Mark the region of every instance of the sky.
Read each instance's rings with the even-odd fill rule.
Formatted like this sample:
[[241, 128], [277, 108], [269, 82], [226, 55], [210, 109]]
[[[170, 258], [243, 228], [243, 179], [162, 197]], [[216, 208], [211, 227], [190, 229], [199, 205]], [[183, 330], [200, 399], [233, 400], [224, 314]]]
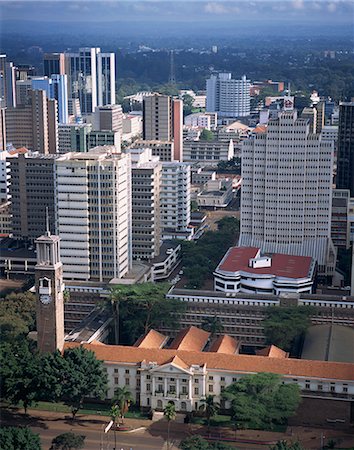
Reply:
[[284, 27], [288, 24], [296, 24], [323, 28], [324, 33], [332, 27], [342, 26], [347, 27], [354, 26], [354, 0], [232, 0], [228, 1], [218, 0], [196, 0], [187, 1], [165, 0], [122, 0], [44, 0], [40, 1], [24, 0], [0, 0], [0, 26], [5, 30], [11, 30], [14, 24], [24, 23], [31, 26], [40, 27], [45, 23], [49, 23], [67, 27], [71, 24], [98, 26], [117, 24], [124, 24], [124, 32], [130, 24], [139, 24], [156, 23], [166, 28], [170, 24], [178, 24], [198, 27], [209, 23], [215, 27], [246, 27], [265, 27], [280, 26]]

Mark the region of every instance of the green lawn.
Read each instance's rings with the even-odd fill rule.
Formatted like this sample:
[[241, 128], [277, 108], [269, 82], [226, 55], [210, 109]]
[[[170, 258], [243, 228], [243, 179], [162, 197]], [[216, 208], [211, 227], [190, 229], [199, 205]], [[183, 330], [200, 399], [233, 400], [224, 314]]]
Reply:
[[[210, 419], [210, 425], [213, 427], [227, 427], [234, 428], [234, 422], [231, 421], [231, 417], [227, 415], [217, 415]], [[267, 431], [271, 431], [285, 433], [287, 426], [286, 424], [275, 424], [271, 430], [267, 428], [261, 428], [261, 430]], [[196, 424], [203, 425], [207, 425], [207, 419], [203, 417], [192, 417], [191, 423]], [[249, 429], [257, 429], [252, 426], [245, 428]]]

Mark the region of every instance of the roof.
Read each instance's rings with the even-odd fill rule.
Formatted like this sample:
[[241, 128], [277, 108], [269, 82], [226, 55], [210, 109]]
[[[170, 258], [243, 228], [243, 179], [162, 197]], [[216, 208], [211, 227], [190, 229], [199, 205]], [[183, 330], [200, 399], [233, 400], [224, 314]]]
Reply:
[[289, 353], [286, 352], [279, 348], [274, 345], [270, 345], [260, 350], [256, 351], [257, 355], [262, 356], [266, 356], [272, 358], [288, 358], [289, 354]]
[[262, 133], [266, 132], [267, 126], [265, 125], [258, 125], [253, 131], [253, 133]]
[[154, 330], [150, 330], [144, 335], [140, 338], [138, 340], [134, 345], [135, 347], [144, 348], [162, 348], [168, 339], [169, 338], [160, 333]]
[[310, 257], [299, 256], [276, 253], [271, 254], [272, 262], [270, 267], [255, 268], [249, 267], [249, 260], [256, 257], [257, 253], [259, 252], [259, 248], [253, 247], [232, 247], [227, 252], [215, 271], [236, 272], [241, 271], [256, 274], [272, 275], [280, 277], [291, 278], [295, 279], [308, 277], [311, 271], [312, 265], [312, 258]]
[[208, 352], [212, 352], [228, 354], [235, 354], [238, 350], [239, 344], [236, 339], [232, 338], [233, 337], [226, 335], [222, 335], [224, 336], [219, 336], [212, 344]]
[[[127, 346], [101, 345], [83, 344], [83, 347], [94, 352], [97, 358], [109, 364], [117, 363], [124, 364], [140, 364], [142, 361], [155, 362], [159, 365], [165, 364], [170, 359], [177, 356], [188, 366], [195, 365], [203, 366], [205, 363], [208, 369], [212, 369], [230, 371], [236, 373], [250, 373], [269, 372], [290, 377], [306, 377], [310, 378], [354, 381], [354, 364], [323, 361], [312, 361], [300, 359], [286, 358], [274, 358], [262, 356], [240, 355], [241, 354], [234, 355], [219, 353], [170, 349], [149, 349]], [[74, 343], [65, 343], [65, 349], [77, 347], [80, 344]]]
[[189, 328], [181, 330], [171, 344], [169, 348], [171, 349], [178, 350], [202, 351], [206, 344], [211, 334], [194, 326], [187, 327]]

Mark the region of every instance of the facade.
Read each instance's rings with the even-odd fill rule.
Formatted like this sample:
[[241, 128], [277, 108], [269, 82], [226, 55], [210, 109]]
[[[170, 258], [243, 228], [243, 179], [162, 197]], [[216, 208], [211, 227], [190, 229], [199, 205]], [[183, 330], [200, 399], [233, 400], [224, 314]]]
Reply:
[[37, 237], [45, 233], [46, 229], [46, 209], [48, 209], [49, 221], [49, 230], [55, 232], [55, 203], [54, 199], [55, 185], [55, 155], [47, 155], [36, 153], [24, 153], [17, 156], [8, 158], [10, 173], [10, 187], [9, 191], [11, 199], [13, 216], [12, 221], [13, 237], [20, 240], [28, 240], [33, 242]]
[[129, 147], [133, 149], [146, 148], [151, 148], [153, 156], [158, 156], [161, 161], [168, 162], [172, 162], [174, 159], [174, 141], [151, 141], [137, 140]]
[[61, 239], [61, 252], [64, 271], [64, 278], [68, 280], [95, 281], [103, 282], [121, 278], [131, 269], [131, 205], [129, 201], [131, 197], [131, 171], [129, 155], [120, 155], [114, 147], [102, 147], [93, 149], [86, 153], [69, 153], [61, 156], [57, 159], [56, 170], [56, 217], [57, 229]]
[[337, 174], [336, 187], [339, 189], [350, 189], [350, 197], [354, 197], [354, 179], [353, 175], [354, 169], [354, 102], [344, 102], [340, 104], [339, 114], [338, 137], [337, 170]]
[[199, 207], [204, 208], [226, 208], [233, 199], [232, 179], [218, 179], [216, 180], [210, 180], [205, 184], [203, 189], [197, 196], [197, 202]]
[[59, 124], [58, 129], [58, 153], [63, 154], [70, 152], [88, 152], [88, 138], [92, 128], [92, 124], [78, 124], [74, 123], [72, 124]]
[[151, 260], [159, 255], [161, 242], [160, 215], [160, 194], [161, 172], [161, 164], [158, 157], [153, 157], [151, 153], [151, 149], [143, 149], [139, 150], [131, 150], [130, 154], [132, 161], [132, 251], [133, 259], [144, 260]]
[[152, 277], [153, 281], [162, 280], [167, 279], [176, 268], [180, 261], [181, 255], [181, 244], [176, 241], [171, 241], [165, 240], [161, 245], [159, 254], [152, 261]]
[[107, 104], [108, 105], [96, 107], [95, 111], [94, 120], [94, 130], [103, 131], [113, 131], [118, 132], [122, 135], [123, 127], [123, 118], [122, 107], [119, 105], [111, 104], [113, 105]]
[[316, 263], [312, 258], [299, 256], [279, 254], [266, 255], [262, 256], [260, 249], [249, 247], [232, 247], [227, 252], [217, 267], [214, 272], [214, 287], [216, 291], [229, 292], [233, 293], [242, 292], [246, 293], [273, 294], [277, 295], [288, 292], [297, 293], [312, 293], [316, 275]]
[[143, 141], [152, 141], [173, 142], [173, 151], [172, 160], [182, 161], [183, 155], [183, 101], [176, 99], [171, 98], [173, 97], [157, 94], [155, 94], [144, 98], [143, 103]]
[[114, 146], [117, 152], [121, 152], [121, 136], [120, 132], [116, 131], [90, 131], [87, 136], [87, 148], [88, 150], [95, 147], [102, 146]]
[[250, 115], [250, 81], [244, 76], [239, 80], [235, 80], [231, 78], [231, 73], [219, 73], [217, 76], [212, 74], [206, 83], [207, 95], [206, 112], [217, 112], [219, 117], [245, 117]]
[[71, 53], [66, 54], [66, 70], [69, 80], [69, 96], [73, 98], [79, 98], [81, 109], [82, 114], [90, 114], [95, 111], [96, 106], [103, 106], [107, 104], [115, 104], [115, 57], [114, 53], [101, 53], [101, 48], [80, 48], [78, 53]]
[[12, 62], [7, 61], [7, 58], [5, 54], [0, 54], [0, 108], [9, 107], [16, 107], [16, 96], [15, 85], [16, 79], [15, 68]]
[[0, 200], [0, 234], [1, 238], [8, 237], [12, 232], [12, 222], [11, 203], [8, 201], [4, 201]]
[[46, 53], [45, 52], [43, 61], [44, 71], [44, 75], [48, 77], [50, 77], [53, 75], [64, 75], [65, 73], [65, 54], [63, 53]]
[[333, 190], [332, 209], [331, 234], [332, 241], [335, 246], [341, 248], [348, 249], [350, 245], [350, 229], [349, 214], [350, 190], [340, 189]]
[[242, 168], [241, 227], [240, 246], [259, 247], [264, 252], [289, 254], [312, 257], [318, 262], [320, 275], [333, 275], [335, 263], [335, 254], [333, 244], [330, 238], [331, 222], [333, 156], [333, 142], [323, 142], [319, 136], [309, 133], [309, 125], [306, 119], [298, 119], [296, 110], [281, 112], [279, 119], [269, 121], [266, 133], [259, 133], [242, 143]]
[[161, 226], [164, 235], [170, 229], [184, 232], [188, 230], [190, 219], [190, 167], [188, 164], [176, 162], [162, 162], [162, 169], [160, 191], [160, 214]]
[[122, 125], [122, 140], [127, 142], [131, 141], [134, 137], [139, 137], [142, 133], [142, 118], [139, 116], [129, 115], [125, 115], [123, 116]]
[[2, 151], [6, 150], [6, 135], [5, 110], [6, 112], [5, 108], [0, 108], [0, 151]]
[[187, 139], [184, 143], [184, 153], [183, 158], [184, 162], [197, 162], [202, 163], [208, 165], [216, 166], [221, 161], [228, 161], [234, 157], [234, 146], [232, 140], [222, 141], [212, 141], [194, 140], [188, 141]]

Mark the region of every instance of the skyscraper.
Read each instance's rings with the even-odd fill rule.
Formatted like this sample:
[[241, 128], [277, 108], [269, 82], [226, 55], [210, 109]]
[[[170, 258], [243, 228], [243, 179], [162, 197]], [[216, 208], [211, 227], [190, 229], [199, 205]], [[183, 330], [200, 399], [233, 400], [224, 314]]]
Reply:
[[242, 174], [243, 180], [241, 202], [241, 227], [240, 246], [258, 246], [262, 251], [283, 253], [306, 256], [311, 256], [316, 259], [319, 265], [319, 273], [323, 275], [332, 275], [334, 268], [335, 258], [331, 236], [332, 175], [333, 165], [333, 142], [322, 142], [320, 136], [309, 133], [309, 123], [307, 119], [297, 118], [297, 111], [288, 110], [281, 113], [278, 119], [270, 120], [266, 133], [260, 133], [243, 142], [242, 149]]
[[143, 103], [143, 140], [148, 141], [158, 141], [169, 142], [173, 141], [174, 145], [174, 151], [173, 156], [176, 161], [182, 161], [183, 157], [183, 103], [181, 100], [175, 99], [169, 96], [159, 94], [155, 94], [144, 98]]
[[339, 116], [338, 139], [337, 168], [337, 176], [336, 185], [338, 189], [350, 189], [350, 197], [354, 197], [354, 102], [345, 102], [340, 103]]
[[206, 112], [217, 112], [219, 117], [227, 117], [231, 118], [238, 117], [244, 117], [250, 115], [250, 81], [244, 76], [239, 80], [235, 80], [231, 78], [231, 73], [219, 73], [217, 76], [213, 75], [206, 81], [207, 97]]
[[108, 281], [115, 278], [120, 278], [127, 274], [131, 267], [131, 179], [130, 156], [115, 153], [116, 148], [99, 147], [86, 153], [68, 153], [58, 158], [56, 168], [56, 207], [58, 232], [61, 238], [61, 252], [65, 279], [88, 281]]
[[65, 73], [65, 54], [63, 53], [46, 53], [44, 56], [44, 62], [43, 60], [44, 70], [44, 75], [50, 78], [53, 75], [64, 75]]
[[90, 114], [95, 111], [96, 106], [102, 106], [106, 104], [115, 104], [115, 57], [114, 53], [101, 53], [100, 48], [80, 48], [78, 53], [66, 54], [67, 66], [67, 72], [69, 79], [69, 97], [75, 98], [79, 98], [81, 109], [82, 114]]
[[12, 62], [8, 62], [5, 54], [1, 54], [0, 57], [0, 107], [6, 107], [4, 106], [12, 107], [16, 107], [16, 102], [15, 83], [16, 79], [15, 68]]

